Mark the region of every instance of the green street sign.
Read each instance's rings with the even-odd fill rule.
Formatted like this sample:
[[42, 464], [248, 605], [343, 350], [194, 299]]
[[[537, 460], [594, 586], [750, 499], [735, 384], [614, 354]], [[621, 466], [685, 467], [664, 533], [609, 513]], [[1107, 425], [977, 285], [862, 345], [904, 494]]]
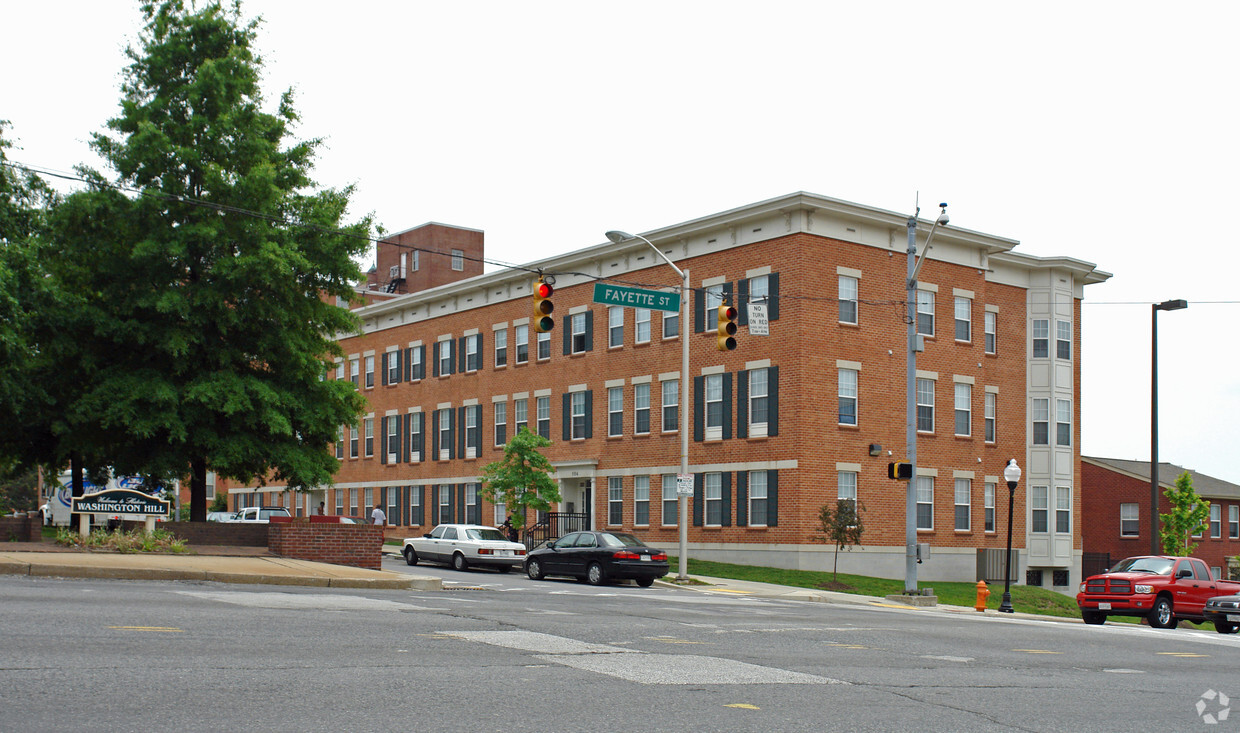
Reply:
[[593, 302], [608, 305], [625, 306], [671, 312], [680, 312], [680, 293], [648, 290], [629, 287], [616, 286], [597, 282], [594, 287]]

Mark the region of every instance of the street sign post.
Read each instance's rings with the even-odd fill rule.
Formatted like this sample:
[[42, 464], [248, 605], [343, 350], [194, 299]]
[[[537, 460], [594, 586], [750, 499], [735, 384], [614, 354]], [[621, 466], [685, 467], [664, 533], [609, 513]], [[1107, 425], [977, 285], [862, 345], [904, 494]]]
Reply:
[[602, 283], [596, 283], [594, 289], [593, 302], [608, 305], [625, 306], [671, 312], [678, 312], [680, 308], [680, 294], [675, 292], [667, 292], [619, 286]]
[[678, 496], [692, 496], [694, 492], [694, 479], [693, 474], [677, 474], [676, 492]]

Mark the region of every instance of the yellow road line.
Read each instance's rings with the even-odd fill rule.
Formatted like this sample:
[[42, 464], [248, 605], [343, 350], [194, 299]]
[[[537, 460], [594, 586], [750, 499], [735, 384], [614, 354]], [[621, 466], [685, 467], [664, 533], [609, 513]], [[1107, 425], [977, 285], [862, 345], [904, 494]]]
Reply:
[[137, 626], [109, 626], [108, 629], [123, 630], [133, 630], [150, 631], [172, 633], [184, 633], [183, 629], [172, 627]]
[[1062, 652], [1048, 650], [1030, 649], [1012, 649], [1016, 652], [1021, 652], [1035, 654], [1062, 654]]

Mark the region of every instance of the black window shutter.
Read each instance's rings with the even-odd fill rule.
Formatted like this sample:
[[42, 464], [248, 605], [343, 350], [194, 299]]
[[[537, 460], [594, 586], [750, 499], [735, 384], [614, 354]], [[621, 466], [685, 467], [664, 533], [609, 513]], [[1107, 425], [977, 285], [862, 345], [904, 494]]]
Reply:
[[562, 397], [562, 437], [563, 441], [569, 441], [571, 438], [571, 393], [564, 393]]
[[727, 527], [732, 526], [732, 489], [731, 484], [732, 472], [723, 472], [721, 475], [721, 492], [722, 514], [721, 525]]
[[704, 376], [693, 377], [693, 438], [695, 442], [701, 442], [704, 438]]
[[777, 526], [778, 504], [778, 470], [767, 470], [767, 526]]
[[703, 521], [704, 478], [702, 473], [694, 473], [694, 480], [693, 511], [693, 526], [702, 526]]
[[440, 375], [440, 350], [444, 342], [436, 342], [432, 349], [432, 376], [437, 377]]
[[408, 463], [409, 459], [409, 432], [410, 420], [413, 418], [411, 414], [397, 415], [398, 449], [398, 462]]
[[382, 417], [379, 421], [379, 428], [380, 430], [379, 441], [380, 464], [386, 464], [387, 454], [387, 429], [388, 417]]
[[440, 423], [439, 418], [439, 410], [433, 410], [431, 413], [431, 420], [429, 428], [431, 432], [431, 450], [429, 453], [434, 454], [428, 457], [425, 452], [423, 456], [423, 460], [438, 460], [440, 443], [439, 428]]
[[[562, 325], [563, 329], [563, 353], [566, 357], [571, 354], [572, 340], [572, 330], [571, 328], [572, 318], [571, 314], [564, 317]], [[537, 338], [532, 325], [531, 327], [531, 349], [536, 359], [537, 351]]]
[[722, 300], [722, 304], [735, 306], [736, 303], [733, 297], [734, 289], [733, 284], [731, 281], [722, 283], [721, 290], [723, 298]]
[[769, 321], [773, 321], [779, 318], [779, 273], [772, 273], [768, 276], [769, 292], [769, 296], [767, 300], [768, 305], [767, 312]]
[[470, 408], [462, 407], [457, 409], [457, 427], [458, 433], [456, 443], [458, 447], [456, 457], [464, 458], [466, 454], [465, 446], [466, 428], [466, 411]]
[[427, 350], [425, 344], [418, 347], [420, 354], [420, 358], [417, 370], [416, 379], [425, 379], [426, 370], [425, 369]]
[[389, 352], [384, 352], [380, 358], [380, 371], [382, 372], [380, 376], [380, 385], [385, 386], [389, 384], [388, 379], [388, 366]]
[[748, 525], [747, 504], [747, 472], [743, 471], [736, 471], [736, 510], [737, 526], [743, 527]]
[[693, 332], [699, 333], [704, 331], [705, 313], [705, 295], [703, 290], [694, 288], [693, 293], [694, 319], [693, 324]]
[[397, 383], [401, 381], [401, 376], [404, 374], [402, 360], [403, 353], [399, 350], [390, 353], [390, 358], [394, 360], [394, 364], [396, 368], [397, 376]]
[[733, 376], [731, 372], [726, 372], [722, 375], [723, 391], [723, 414], [722, 439], [728, 439], [732, 438], [732, 382]]
[[426, 495], [426, 486], [420, 485], [413, 488], [419, 495], [416, 517], [416, 522], [419, 526], [425, 523]]
[[458, 358], [459, 368], [456, 370], [462, 373], [468, 372], [466, 342], [470, 337], [463, 336], [458, 341]]
[[778, 419], [779, 413], [778, 390], [778, 366], [768, 367], [768, 436], [778, 436]]
[[486, 366], [487, 364], [485, 348], [485, 340], [483, 334], [479, 333], [474, 337], [476, 341], [478, 357], [478, 366], [480, 370]]
[[[450, 485], [449, 487], [448, 496], [448, 510], [447, 514], [451, 521], [455, 521], [456, 512], [455, 501], [455, 492]], [[437, 524], [440, 520], [440, 513], [436, 511], [436, 515], [435, 520]]]
[[473, 407], [475, 418], [474, 422], [476, 427], [472, 446], [475, 449], [476, 455], [480, 456], [481, 452], [482, 418], [482, 406], [478, 405]]
[[592, 420], [593, 416], [592, 401], [592, 390], [587, 390], [585, 393], [585, 438], [592, 438]]
[[585, 340], [584, 351], [588, 352], [592, 350], [593, 324], [593, 310], [588, 310], [585, 314]]
[[738, 438], [746, 438], [748, 429], [748, 406], [747, 402], [748, 386], [748, 370], [742, 370], [737, 372], [736, 378], [737, 392], [737, 428], [736, 432]]
[[743, 326], [748, 325], [747, 310], [749, 287], [749, 282], [748, 278], [742, 278], [736, 284], [737, 296], [735, 305], [738, 311], [738, 318], [737, 322], [738, 326]]
[[465, 484], [457, 484], [456, 490], [457, 492], [457, 507], [456, 511], [457, 521], [466, 524], [469, 520], [467, 516], [467, 506], [465, 500]]

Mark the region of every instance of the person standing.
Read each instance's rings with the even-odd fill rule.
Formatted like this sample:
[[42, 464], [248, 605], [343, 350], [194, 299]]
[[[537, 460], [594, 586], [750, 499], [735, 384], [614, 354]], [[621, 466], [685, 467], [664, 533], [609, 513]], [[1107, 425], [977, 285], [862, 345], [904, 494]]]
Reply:
[[317, 513], [319, 515], [325, 515], [325, 502], [321, 501], [318, 506]]
[[386, 526], [386, 516], [381, 507], [376, 505], [372, 511], [371, 515], [372, 523], [379, 526]]

